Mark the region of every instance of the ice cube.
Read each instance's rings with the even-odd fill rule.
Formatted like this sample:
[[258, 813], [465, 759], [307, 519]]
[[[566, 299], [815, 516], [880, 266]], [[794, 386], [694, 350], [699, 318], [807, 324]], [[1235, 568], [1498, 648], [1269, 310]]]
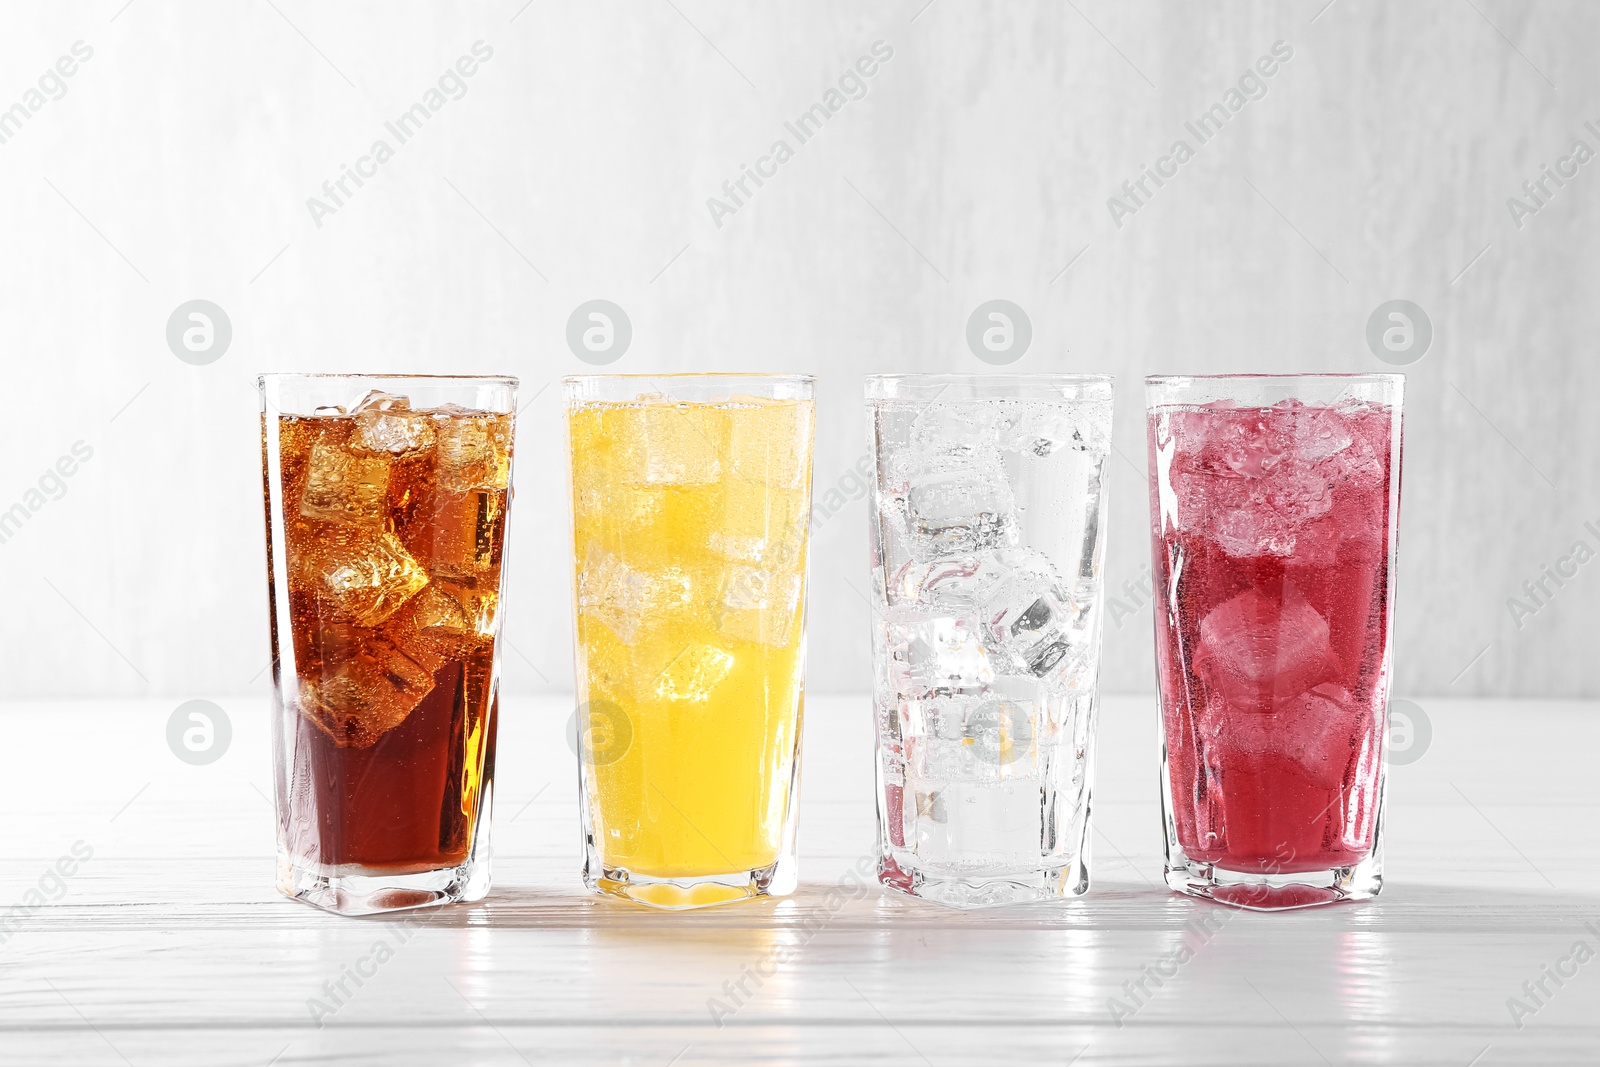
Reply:
[[1337, 456], [1338, 472], [1344, 483], [1358, 489], [1376, 488], [1383, 481], [1385, 468], [1382, 460], [1372, 446], [1365, 441], [1358, 438], [1351, 447]]
[[712, 550], [727, 559], [778, 566], [787, 566], [798, 560], [806, 530], [802, 493], [761, 482], [733, 479], [725, 483], [722, 521], [709, 535], [709, 544]]
[[1212, 512], [1211, 523], [1207, 531], [1211, 537], [1226, 554], [1233, 558], [1286, 557], [1294, 554], [1296, 543], [1296, 532], [1281, 516], [1264, 506], [1257, 505], [1237, 508], [1220, 508]]
[[812, 448], [813, 407], [809, 401], [776, 400], [741, 395], [732, 397], [727, 414], [729, 428], [727, 454], [733, 478], [789, 489], [800, 487], [807, 471]]
[[[382, 409], [390, 407], [409, 409], [409, 401], [406, 397], [389, 393], [380, 389], [372, 389], [347, 410], [351, 414], [355, 414], [367, 409]], [[345, 409], [339, 408], [340, 414], [345, 413]]]
[[619, 440], [626, 442], [625, 475], [634, 485], [695, 485], [715, 482], [722, 476], [719, 455], [723, 432], [718, 412], [701, 406], [655, 401], [629, 410], [627, 421], [619, 430]]
[[722, 649], [706, 644], [693, 644], [684, 649], [656, 679], [655, 693], [658, 698], [675, 701], [702, 703], [708, 700], [712, 689], [728, 676], [735, 663], [734, 657]]
[[692, 584], [688, 574], [677, 568], [667, 568], [658, 572], [647, 572], [635, 569], [597, 545], [590, 545], [578, 580], [578, 610], [608, 626], [626, 644], [636, 644], [647, 626], [659, 626], [666, 614], [691, 604]]
[[788, 646], [802, 590], [802, 575], [796, 571], [771, 570], [738, 565], [728, 568], [720, 607], [719, 630], [727, 636], [779, 648]]
[[985, 617], [986, 630], [995, 647], [1013, 653], [1031, 673], [1039, 677], [1048, 673], [1070, 652], [1070, 640], [1064, 624], [1070, 610], [1058, 590], [1024, 588], [1009, 582], [1007, 588], [990, 607]]
[[1339, 787], [1356, 749], [1355, 741], [1363, 716], [1346, 691], [1337, 685], [1323, 684], [1281, 705], [1275, 717], [1278, 721], [1278, 737], [1284, 753], [1319, 787], [1333, 791]]
[[902, 609], [892, 609], [882, 623], [891, 662], [891, 678], [902, 698], [917, 700], [931, 696], [981, 692], [996, 676], [980, 636], [976, 620], [968, 617], [927, 617]]
[[505, 490], [474, 490], [452, 492], [440, 489], [419, 494], [415, 513], [407, 518], [401, 532], [431, 573], [470, 581], [488, 576], [494, 565], [501, 540], [507, 500]]
[[[1064, 592], [1056, 588], [1064, 584], [1046, 555], [1025, 547], [1007, 547], [978, 555], [956, 555], [930, 561], [910, 561], [895, 573], [892, 585], [894, 598], [937, 609], [940, 613], [973, 614], [988, 624], [1004, 613], [1009, 624], [1012, 615], [1030, 608], [1036, 598], [1030, 594], [1034, 588], [1051, 591], [1056, 601], [1075, 608], [1070, 617], [1075, 624], [1082, 621], [1082, 613], [1093, 601], [1077, 591]], [[1092, 592], [1093, 582], [1085, 583], [1085, 592]]]
[[1269, 763], [1291, 764], [1309, 783], [1322, 790], [1337, 790], [1344, 780], [1346, 770], [1358, 750], [1357, 739], [1363, 733], [1363, 715], [1342, 687], [1325, 683], [1282, 702], [1274, 713], [1264, 715], [1227, 710], [1210, 718], [1211, 746], [1216, 749], [1224, 774], [1230, 763], [1258, 769]]
[[1291, 507], [1280, 510], [1266, 500], [1266, 486], [1259, 486], [1251, 501], [1244, 507], [1218, 510], [1214, 520], [1213, 536], [1225, 553], [1237, 559], [1266, 558], [1285, 559], [1296, 555], [1298, 540], [1303, 528], [1296, 520]]
[[1071, 435], [1071, 425], [1058, 405], [1037, 404], [1021, 401], [1008, 401], [1003, 407], [998, 426], [998, 445], [1003, 451], [1028, 452], [1042, 456], [1056, 452]]
[[436, 437], [430, 416], [412, 411], [407, 398], [374, 391], [361, 401], [354, 412], [356, 431], [351, 443], [360, 450], [398, 456], [431, 448]]
[[1325, 558], [1328, 538], [1309, 532], [1314, 524], [1333, 510], [1341, 486], [1369, 489], [1382, 483], [1383, 463], [1350, 415], [1340, 409], [1312, 408], [1286, 403], [1261, 412], [1200, 412], [1180, 432], [1189, 434], [1185, 452], [1172, 466], [1173, 484], [1182, 502], [1185, 525], [1204, 525], [1221, 548], [1235, 558], [1302, 556], [1306, 548]]
[[911, 560], [897, 569], [890, 583], [890, 602], [903, 602], [930, 608], [958, 608], [975, 609], [979, 606], [978, 587], [985, 560], [982, 556], [961, 555], [939, 558], [931, 561]]
[[1309, 523], [1330, 512], [1334, 501], [1329, 477], [1291, 460], [1277, 463], [1271, 472], [1258, 478], [1217, 477], [1201, 473], [1187, 475], [1180, 491], [1188, 501], [1183, 517], [1190, 526], [1205, 521], [1209, 535], [1227, 555], [1236, 558], [1287, 557], [1296, 554], [1297, 539]]
[[366, 748], [376, 743], [384, 734], [400, 725], [436, 685], [433, 673], [398, 651], [376, 642], [368, 642], [362, 651], [324, 672], [299, 681], [300, 709], [341, 747]]
[[1096, 585], [1090, 580], [1068, 587], [1045, 555], [1029, 548], [1007, 548], [978, 557], [952, 557], [934, 562], [907, 564], [896, 577], [896, 592], [908, 600], [931, 608], [975, 617], [992, 666], [997, 673], [1024, 671], [1035, 676], [1045, 676], [1071, 665], [1088, 650], [1088, 630]]
[[1029, 453], [1041, 457], [1055, 454], [1065, 447], [1074, 451], [1101, 454], [1109, 453], [1111, 412], [1107, 404], [1058, 401], [1039, 403], [1017, 401], [1007, 403], [999, 420], [998, 435], [999, 446], [1002, 450]]
[[581, 524], [587, 528], [611, 530], [624, 539], [640, 535], [659, 522], [666, 505], [666, 489], [658, 486], [630, 486], [611, 484], [595, 479], [582, 479], [575, 477], [575, 507]]
[[911, 429], [922, 409], [881, 400], [873, 407], [873, 433], [879, 456], [897, 455], [910, 447]]
[[971, 457], [992, 452], [998, 445], [997, 426], [998, 408], [994, 403], [981, 400], [930, 403], [914, 416], [910, 426], [910, 447], [913, 452], [926, 456]]
[[301, 579], [313, 588], [320, 599], [332, 604], [362, 627], [375, 627], [390, 617], [429, 582], [428, 574], [394, 534], [361, 530], [349, 531], [330, 528], [297, 555]]
[[1354, 441], [1345, 418], [1332, 409], [1315, 409], [1297, 422], [1294, 431], [1293, 455], [1304, 463], [1317, 464], [1350, 447]]
[[377, 633], [402, 653], [406, 658], [430, 673], [435, 675], [448, 664], [460, 658], [464, 652], [457, 642], [420, 636], [410, 625], [403, 610], [382, 626]]
[[1292, 443], [1288, 432], [1289, 424], [1287, 420], [1269, 413], [1258, 413], [1231, 418], [1213, 429], [1204, 450], [1213, 453], [1227, 469], [1242, 477], [1259, 478], [1271, 471], [1290, 448]]
[[1113, 409], [1110, 404], [1090, 401], [1073, 407], [1073, 436], [1067, 443], [1072, 449], [1108, 456], [1112, 449], [1112, 431]]
[[1383, 470], [1375, 447], [1387, 434], [1373, 436], [1370, 431], [1375, 426], [1385, 426], [1386, 417], [1364, 403], [1308, 410], [1296, 423], [1293, 454], [1301, 463], [1313, 466], [1335, 480], [1363, 479], [1370, 488], [1381, 476]]
[[460, 658], [478, 646], [476, 635], [470, 633], [463, 609], [455, 598], [441, 589], [439, 581], [433, 581], [381, 626], [378, 637], [430, 672], [436, 672], [452, 661]]
[[1333, 484], [1329, 475], [1291, 460], [1284, 462], [1268, 482], [1265, 493], [1265, 503], [1287, 527], [1298, 527], [1329, 512], [1333, 506]]
[[428, 637], [445, 638], [469, 644], [480, 644], [493, 638], [498, 604], [497, 594], [493, 591], [481, 590], [445, 580], [432, 581], [416, 598], [411, 605], [411, 619], [418, 632]]
[[1379, 427], [1386, 431], [1386, 416], [1377, 414], [1365, 405], [1318, 410], [1311, 415], [1297, 445], [1297, 455], [1310, 463], [1332, 483], [1362, 489], [1376, 488], [1383, 481], [1384, 465], [1378, 450], [1386, 445], [1386, 432], [1374, 434], [1372, 429]]
[[383, 524], [390, 471], [389, 462], [384, 458], [353, 455], [332, 442], [319, 441], [313, 444], [307, 468], [306, 482], [300, 501], [300, 514], [312, 519], [377, 527]]
[[910, 478], [906, 493], [907, 526], [914, 552], [923, 558], [975, 552], [1015, 543], [1018, 537], [1014, 498], [1003, 467], [997, 463], [964, 463], [939, 465]]
[[1297, 529], [1294, 534], [1294, 556], [1297, 566], [1324, 567], [1332, 566], [1337, 562], [1338, 554], [1347, 543], [1339, 516], [1324, 516]]
[[1276, 600], [1252, 588], [1214, 608], [1201, 620], [1199, 646], [1194, 659], [1194, 668], [1231, 708], [1270, 715], [1280, 704], [1338, 677], [1342, 667], [1331, 646], [1329, 625], [1293, 584], [1285, 580]]
[[484, 414], [468, 414], [440, 409], [432, 414], [437, 442], [439, 484], [447, 490], [504, 489], [509, 485], [511, 438], [509, 417]]

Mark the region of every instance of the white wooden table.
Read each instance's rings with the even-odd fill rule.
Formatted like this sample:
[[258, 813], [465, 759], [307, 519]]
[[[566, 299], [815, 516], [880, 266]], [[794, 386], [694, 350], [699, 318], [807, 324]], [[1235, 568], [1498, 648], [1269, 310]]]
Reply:
[[[577, 876], [576, 773], [562, 734], [570, 705], [559, 698], [505, 700], [500, 746], [494, 892], [484, 904], [420, 913], [410, 922], [341, 919], [275, 897], [266, 704], [225, 700], [235, 734], [226, 756], [205, 768], [184, 765], [166, 749], [165, 724], [176, 702], [25, 704], [0, 709], [7, 740], [0, 794], [5, 840], [0, 910], [22, 904], [0, 949], [0, 1063], [54, 1065], [519, 1063], [1237, 1064], [1511, 1064], [1600, 1062], [1600, 958], [1588, 960], [1516, 1027], [1507, 1002], [1582, 942], [1600, 952], [1600, 851], [1588, 835], [1600, 818], [1594, 755], [1600, 750], [1600, 706], [1419, 700], [1433, 720], [1434, 742], [1421, 761], [1391, 770], [1387, 889], [1377, 902], [1267, 916], [1178, 898], [1159, 885], [1153, 700], [1108, 697], [1102, 710], [1092, 891], [1074, 903], [962, 913], [865, 888], [828, 897], [843, 872], [873, 851], [870, 720], [864, 698], [812, 698], [801, 821], [802, 890], [790, 898], [672, 915], [586, 894]], [[1194, 954], [1119, 1025], [1109, 1002], [1186, 943]], [[1227, 919], [1203, 944], [1184, 926], [1204, 914]], [[77, 844], [93, 853], [67, 876], [49, 873]], [[710, 998], [736, 1009], [716, 1024]]]

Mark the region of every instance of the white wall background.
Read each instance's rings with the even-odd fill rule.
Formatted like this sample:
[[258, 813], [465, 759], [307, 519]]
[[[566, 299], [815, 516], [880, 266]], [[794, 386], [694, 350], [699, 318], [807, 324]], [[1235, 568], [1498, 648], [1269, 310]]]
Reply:
[[[984, 370], [963, 344], [964, 322], [978, 302], [1004, 296], [1028, 310], [1033, 347], [1012, 370], [1109, 370], [1120, 380], [1109, 580], [1114, 595], [1147, 564], [1140, 375], [1154, 371], [1385, 370], [1363, 340], [1369, 312], [1397, 296], [1420, 303], [1435, 325], [1432, 350], [1410, 369], [1397, 648], [1399, 694], [1599, 696], [1600, 563], [1590, 563], [1519, 629], [1505, 602], [1580, 539], [1600, 548], [1596, 348], [1600, 162], [1591, 163], [1518, 229], [1505, 201], [1600, 123], [1600, 6], [1582, 2], [1308, 0], [1217, 4], [920, 0], [753, 5], [711, 0], [398, 4], [241, 0], [7, 4], [0, 40], [0, 109], [14, 105], [80, 39], [94, 56], [0, 148], [0, 510], [19, 500], [80, 439], [94, 454], [0, 551], [0, 696], [93, 695], [221, 696], [264, 689], [268, 650], [254, 375], [263, 369], [511, 372], [524, 381], [513, 532], [507, 685], [516, 690], [571, 687], [558, 376], [588, 369], [565, 347], [564, 323], [579, 302], [603, 296], [628, 310], [636, 337], [615, 370], [807, 370], [820, 375], [817, 491], [836, 485], [863, 451], [859, 376], [873, 370]], [[847, 585], [865, 571], [863, 503], [855, 500], [815, 532], [810, 679], [822, 691], [869, 685], [866, 606]], [[1294, 59], [1135, 216], [1113, 226], [1105, 201], [1281, 39]], [[880, 39], [895, 53], [853, 100], [734, 216], [715, 226], [705, 203]], [[315, 226], [305, 204], [480, 39], [494, 58], [338, 212]], [[231, 316], [232, 347], [208, 367], [180, 363], [163, 336], [173, 308], [202, 296]], [[1148, 608], [1106, 628], [1105, 687], [1151, 690]]]

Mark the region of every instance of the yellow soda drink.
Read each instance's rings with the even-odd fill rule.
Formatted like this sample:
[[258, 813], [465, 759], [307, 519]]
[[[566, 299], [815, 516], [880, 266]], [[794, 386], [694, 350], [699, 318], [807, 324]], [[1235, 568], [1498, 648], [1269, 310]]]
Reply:
[[[592, 888], [667, 907], [689, 907], [792, 889], [793, 807], [802, 712], [805, 576], [814, 413], [808, 379], [695, 377], [691, 382], [657, 377], [637, 384], [672, 384], [673, 394], [631, 393], [636, 379], [600, 376], [568, 381], [574, 543], [577, 679], [587, 846], [586, 880]], [[757, 392], [715, 392], [740, 384]]]

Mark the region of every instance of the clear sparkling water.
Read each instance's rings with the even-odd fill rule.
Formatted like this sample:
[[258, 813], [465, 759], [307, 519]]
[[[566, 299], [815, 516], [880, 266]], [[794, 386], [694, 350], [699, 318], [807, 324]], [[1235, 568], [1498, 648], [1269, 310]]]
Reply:
[[1005, 886], [1036, 887], [1077, 858], [1085, 836], [1099, 638], [1104, 486], [1110, 443], [1110, 400], [962, 399], [927, 403], [879, 399], [872, 407], [877, 467], [873, 506], [876, 680], [882, 816], [886, 860], [917, 881], [954, 879], [963, 886], [952, 903], [986, 903], [1009, 899]]

